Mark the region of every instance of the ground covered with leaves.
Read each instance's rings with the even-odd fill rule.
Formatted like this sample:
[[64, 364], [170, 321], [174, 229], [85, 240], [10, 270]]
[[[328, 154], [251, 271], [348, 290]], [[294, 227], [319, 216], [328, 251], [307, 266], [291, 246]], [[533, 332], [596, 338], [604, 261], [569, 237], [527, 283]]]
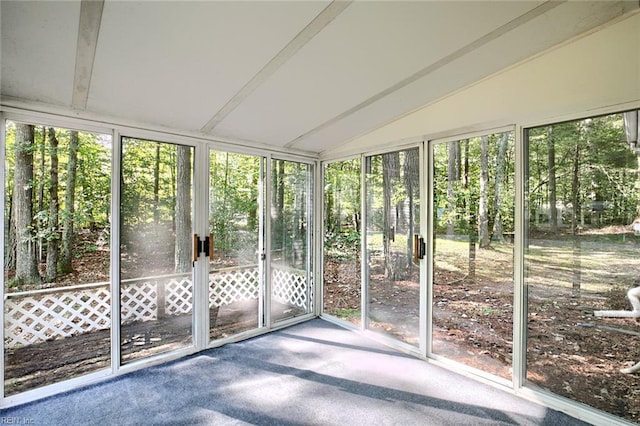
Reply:
[[[632, 319], [595, 318], [592, 311], [603, 309], [630, 309], [625, 290], [619, 288], [603, 294], [591, 294], [558, 287], [536, 286], [530, 289], [528, 296], [527, 352], [526, 377], [529, 386], [554, 393], [591, 406], [640, 424], [640, 373], [624, 374], [619, 371], [640, 361], [640, 322]], [[472, 278], [445, 270], [435, 269], [436, 281], [443, 283], [434, 285], [434, 334], [433, 347], [434, 353], [509, 380], [512, 376], [513, 321], [513, 285], [508, 283], [497, 283], [482, 277]], [[324, 308], [326, 312], [357, 324], [360, 324], [360, 275], [359, 262], [338, 261], [325, 263], [325, 283]], [[376, 286], [376, 295], [384, 303], [392, 304], [395, 318], [387, 324], [375, 324], [375, 328], [415, 345], [396, 325], [405, 322], [414, 323], [419, 293], [413, 281], [399, 281], [383, 286], [372, 276], [372, 286]]]

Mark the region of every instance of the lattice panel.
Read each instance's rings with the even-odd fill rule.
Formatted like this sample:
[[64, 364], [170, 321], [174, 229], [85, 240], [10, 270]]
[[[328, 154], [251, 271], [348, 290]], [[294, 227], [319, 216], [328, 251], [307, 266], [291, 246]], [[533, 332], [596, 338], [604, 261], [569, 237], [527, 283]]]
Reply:
[[186, 277], [173, 279], [165, 284], [165, 314], [170, 315], [176, 315], [190, 313], [192, 312], [192, 306], [193, 288], [190, 275]]
[[[10, 348], [109, 328], [111, 324], [110, 313], [111, 298], [108, 286], [100, 287], [91, 285], [86, 288], [63, 289], [45, 294], [39, 293], [14, 295], [8, 294], [5, 303], [5, 347]], [[165, 284], [158, 287], [158, 279], [143, 279], [123, 285], [121, 289], [121, 320], [123, 324], [139, 321], [149, 321], [158, 319], [158, 304], [164, 300], [164, 304], [160, 307], [165, 315], [177, 315], [193, 312], [193, 284], [190, 276], [180, 277], [171, 277]], [[241, 301], [259, 299], [259, 268], [253, 267], [231, 271], [217, 272], [210, 275], [209, 284], [209, 307], [219, 307]], [[280, 302], [306, 309], [308, 302], [307, 285], [304, 271], [300, 271], [274, 268], [272, 276], [273, 297]]]
[[259, 283], [258, 285], [259, 272], [258, 268], [251, 268], [233, 271], [216, 273], [211, 275], [209, 283], [210, 289], [209, 295], [210, 301], [210, 307], [219, 307], [240, 301], [259, 299]]
[[28, 296], [11, 299], [7, 299], [5, 305], [5, 346], [11, 348], [21, 345], [27, 345], [56, 338], [65, 337], [109, 328], [111, 323], [110, 316], [110, 291], [105, 287], [68, 291], [64, 291], [48, 294]]
[[121, 287], [121, 322], [124, 324], [137, 321], [147, 321], [157, 319], [157, 293], [156, 289], [157, 283], [154, 281], [147, 281], [128, 286]]
[[307, 290], [306, 279], [304, 271], [296, 271], [274, 268], [272, 271], [272, 294], [273, 298], [282, 303], [300, 307], [306, 310], [307, 306]]

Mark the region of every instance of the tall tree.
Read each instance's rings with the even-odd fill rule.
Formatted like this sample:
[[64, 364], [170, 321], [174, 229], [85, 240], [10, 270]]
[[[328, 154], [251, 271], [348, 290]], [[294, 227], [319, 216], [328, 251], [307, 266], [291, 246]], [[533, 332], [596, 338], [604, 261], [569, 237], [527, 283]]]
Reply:
[[[581, 149], [584, 142], [581, 137], [575, 137], [571, 191], [572, 195], [572, 212], [571, 219], [573, 239], [573, 269], [572, 288], [574, 295], [578, 295], [581, 287], [581, 254], [580, 227], [578, 221], [581, 214], [580, 183]], [[585, 134], [588, 132], [589, 120], [584, 120], [584, 122], [577, 124]]]
[[39, 284], [41, 281], [38, 269], [33, 231], [33, 163], [34, 129], [33, 125], [16, 123], [15, 153], [14, 196], [14, 223], [16, 235], [16, 271], [15, 280], [17, 284]]
[[549, 172], [548, 179], [550, 223], [550, 231], [554, 233], [558, 232], [558, 221], [557, 200], [556, 173], [555, 150], [555, 142], [553, 136], [553, 126], [547, 126], [547, 139], [548, 168]]
[[413, 252], [413, 234], [420, 232], [414, 228], [416, 220], [414, 212], [417, 203], [419, 199], [419, 153], [418, 149], [405, 150], [404, 161], [404, 181], [408, 202], [408, 210], [407, 227], [406, 231], [407, 239], [406, 272], [408, 275], [412, 264]]
[[61, 250], [59, 264], [59, 269], [61, 273], [67, 273], [72, 272], [72, 250], [74, 238], [75, 206], [75, 197], [77, 166], [77, 161], [79, 145], [78, 131], [69, 130], [69, 143], [68, 160], [66, 168], [64, 209], [62, 217], [62, 229]]
[[191, 215], [191, 147], [178, 145], [177, 149], [176, 174], [177, 181], [175, 210], [176, 224], [175, 263], [175, 273], [181, 273], [191, 271], [191, 234], [192, 228]]
[[496, 160], [496, 171], [494, 197], [494, 216], [493, 239], [502, 242], [504, 241], [503, 232], [502, 203], [503, 199], [503, 189], [505, 185], [506, 171], [505, 172], [506, 164], [505, 160], [509, 139], [509, 132], [505, 132], [501, 134], [498, 144], [498, 152]]
[[[45, 208], [45, 184], [47, 181], [47, 172], [45, 164], [46, 160], [47, 130], [47, 126], [42, 126], [41, 142], [39, 145], [34, 139], [34, 144], [38, 145], [39, 167], [38, 186], [37, 205], [36, 212], [44, 212]], [[44, 253], [44, 242], [43, 233], [38, 232], [38, 241], [37, 254], [38, 262], [42, 262]], [[42, 219], [38, 219], [38, 228], [41, 228], [44, 224]]]
[[154, 177], [153, 186], [153, 216], [154, 224], [159, 224], [160, 220], [160, 204], [159, 200], [160, 184], [160, 165], [161, 161], [160, 152], [160, 143], [157, 143], [155, 147]]
[[476, 212], [472, 198], [470, 188], [470, 165], [469, 161], [470, 151], [470, 146], [469, 139], [463, 140], [464, 148], [464, 158], [462, 179], [466, 196], [463, 205], [463, 211], [466, 212], [469, 236], [468, 275], [469, 279], [475, 279], [476, 246], [477, 239], [478, 239], [476, 223]]
[[448, 217], [447, 224], [447, 236], [452, 237], [455, 232], [455, 219], [454, 215], [456, 210], [456, 204], [454, 200], [456, 180], [457, 182], [460, 178], [460, 141], [453, 141], [448, 143], [448, 164], [447, 171], [448, 175], [447, 186], [447, 197], [448, 201], [447, 216]]
[[45, 281], [52, 282], [56, 279], [59, 254], [59, 244], [60, 240], [58, 219], [59, 213], [58, 182], [59, 177], [58, 168], [58, 147], [59, 143], [54, 128], [49, 128], [48, 132], [50, 163], [49, 186], [49, 212], [48, 219], [47, 248]]
[[397, 278], [398, 266], [395, 259], [392, 258], [391, 247], [391, 242], [395, 240], [395, 235], [397, 228], [397, 211], [396, 206], [392, 204], [395, 194], [394, 185], [398, 180], [400, 167], [399, 152], [386, 153], [382, 155], [383, 191], [383, 249], [385, 276], [393, 281]]
[[480, 174], [479, 185], [480, 190], [478, 220], [478, 240], [480, 248], [487, 248], [490, 244], [489, 225], [489, 183], [488, 160], [488, 136], [481, 136]]

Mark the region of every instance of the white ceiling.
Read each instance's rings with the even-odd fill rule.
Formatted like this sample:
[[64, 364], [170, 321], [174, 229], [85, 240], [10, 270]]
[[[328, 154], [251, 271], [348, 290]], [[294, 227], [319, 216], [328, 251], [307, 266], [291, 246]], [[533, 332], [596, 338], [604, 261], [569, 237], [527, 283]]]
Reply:
[[73, 113], [89, 113], [113, 121], [123, 121], [227, 140], [255, 142], [286, 149], [323, 153], [428, 103], [639, 7], [637, 0], [592, 2], [496, 1], [333, 2], [323, 1], [199, 1], [0, 1], [1, 26], [1, 93], [3, 102], [42, 102]]

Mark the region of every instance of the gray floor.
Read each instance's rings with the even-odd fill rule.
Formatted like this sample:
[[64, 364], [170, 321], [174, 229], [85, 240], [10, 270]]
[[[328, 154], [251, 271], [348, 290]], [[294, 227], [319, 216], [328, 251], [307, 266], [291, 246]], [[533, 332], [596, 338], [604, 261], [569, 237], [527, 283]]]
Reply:
[[33, 403], [0, 411], [0, 417], [26, 420], [39, 425], [153, 425], [174, 424], [375, 425], [494, 425], [501, 424], [534, 425], [572, 425], [585, 424], [572, 418], [393, 350], [322, 320], [316, 319], [290, 328], [242, 342], [203, 352], [171, 363], [142, 370], [96, 385]]

